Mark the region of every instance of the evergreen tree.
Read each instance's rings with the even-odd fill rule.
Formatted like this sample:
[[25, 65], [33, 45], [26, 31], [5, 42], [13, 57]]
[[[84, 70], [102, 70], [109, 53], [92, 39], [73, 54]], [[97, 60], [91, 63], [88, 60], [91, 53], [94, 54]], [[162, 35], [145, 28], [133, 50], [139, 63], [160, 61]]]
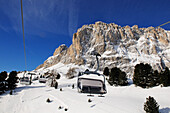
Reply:
[[166, 67], [165, 70], [160, 73], [160, 83], [164, 85], [162, 86], [168, 87], [166, 86], [170, 86], [170, 72], [168, 67]]
[[119, 85], [123, 86], [128, 85], [127, 76], [126, 78], [126, 73], [122, 71], [121, 70], [118, 81], [118, 85]]
[[112, 68], [110, 73], [109, 76], [109, 80], [108, 81], [110, 85], [118, 84], [116, 82], [117, 80], [116, 79], [118, 74], [116, 74], [116, 72], [117, 68], [115, 67], [113, 68]]
[[145, 64], [144, 68], [143, 72], [144, 70], [144, 78], [146, 82], [143, 84], [146, 84], [146, 87], [153, 87], [151, 83], [153, 82], [153, 71], [152, 67], [148, 64]]
[[155, 99], [153, 97], [149, 96], [149, 98], [146, 98], [146, 102], [144, 104], [144, 109], [146, 112], [147, 113], [159, 113], [159, 106]]
[[6, 84], [7, 72], [5, 71], [3, 72], [1, 72], [0, 75], [0, 93], [4, 93], [4, 92], [6, 89]]
[[154, 79], [155, 79], [153, 75], [153, 71], [151, 66], [149, 64], [145, 64], [141, 63], [139, 65], [138, 63], [135, 67], [133, 78], [133, 83], [137, 86], [139, 86], [143, 88], [149, 87], [153, 87], [153, 84], [155, 84]]
[[56, 79], [60, 79], [61, 76], [58, 72]]
[[120, 70], [119, 68], [115, 67], [113, 68], [112, 68], [110, 73], [109, 76], [109, 80], [108, 81], [110, 85], [119, 85], [123, 86], [128, 84], [127, 77], [126, 78], [126, 73]]
[[142, 67], [144, 67], [144, 64], [142, 63], [140, 64], [138, 64], [135, 66], [133, 78], [133, 83], [137, 86], [139, 86], [140, 82], [140, 77], [142, 74], [141, 75], [142, 71], [141, 73]]
[[5, 81], [5, 80], [7, 77], [7, 73], [8, 72], [4, 71], [0, 73], [0, 82]]
[[150, 84], [151, 87], [156, 86], [158, 86], [160, 83], [160, 75], [157, 70], [155, 70], [152, 75], [152, 80]]
[[16, 71], [12, 71], [12, 73], [11, 71], [7, 80], [8, 84], [8, 89], [15, 89], [17, 85], [16, 84], [18, 81], [17, 72]]
[[105, 67], [103, 73], [106, 77], [107, 76], [109, 75], [109, 68], [107, 67]]

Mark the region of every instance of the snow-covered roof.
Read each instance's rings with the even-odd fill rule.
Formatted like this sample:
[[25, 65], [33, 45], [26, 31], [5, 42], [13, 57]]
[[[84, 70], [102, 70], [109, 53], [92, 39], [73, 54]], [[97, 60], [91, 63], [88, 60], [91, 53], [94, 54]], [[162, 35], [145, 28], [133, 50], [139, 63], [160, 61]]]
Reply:
[[95, 74], [84, 74], [78, 78], [84, 78], [95, 79], [102, 80], [103, 82], [104, 79], [102, 75], [100, 76], [99, 76]]

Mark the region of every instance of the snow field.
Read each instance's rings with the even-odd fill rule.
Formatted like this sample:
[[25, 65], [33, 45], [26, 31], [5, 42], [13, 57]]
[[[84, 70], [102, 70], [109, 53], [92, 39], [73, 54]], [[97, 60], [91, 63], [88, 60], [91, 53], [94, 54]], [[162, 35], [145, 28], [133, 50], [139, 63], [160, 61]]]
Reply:
[[[45, 84], [34, 81], [33, 85], [28, 86], [20, 85], [16, 88], [14, 94], [9, 96], [9, 92], [6, 93], [0, 96], [0, 113], [66, 113], [64, 112], [73, 113], [114, 113], [112, 112], [119, 113], [144, 113], [143, 107], [146, 100], [146, 97], [150, 96], [154, 97], [160, 106], [160, 109], [161, 113], [169, 113], [170, 111], [170, 98], [168, 98], [170, 94], [170, 88], [168, 87], [163, 87], [161, 88], [160, 86], [148, 89], [143, 89], [139, 87], [135, 87], [134, 85], [120, 87], [120, 86], [116, 87], [107, 85], [106, 83], [107, 89], [107, 94], [103, 95], [103, 97], [98, 97], [100, 96], [96, 94], [92, 96], [87, 96], [88, 94], [77, 93], [77, 88], [72, 89], [71, 85], [76, 83], [76, 78], [68, 80], [63, 77], [62, 79], [58, 81], [59, 83], [59, 89], [55, 89], [50, 87], [45, 86]], [[46, 100], [49, 98], [52, 102], [48, 103], [47, 104]], [[92, 102], [88, 102], [88, 98], [92, 100]], [[69, 110], [65, 112], [65, 108]], [[62, 88], [62, 91], [60, 91], [60, 88]], [[58, 108], [61, 106], [61, 109]]]

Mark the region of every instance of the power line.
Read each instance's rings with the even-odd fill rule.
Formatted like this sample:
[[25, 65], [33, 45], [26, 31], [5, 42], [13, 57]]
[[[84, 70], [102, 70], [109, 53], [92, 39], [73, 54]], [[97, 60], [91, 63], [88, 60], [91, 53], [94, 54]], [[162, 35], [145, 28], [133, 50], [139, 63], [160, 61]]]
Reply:
[[25, 70], [27, 70], [26, 56], [25, 43], [25, 39], [24, 30], [24, 26], [23, 13], [23, 9], [22, 0], [21, 1], [21, 13], [22, 21], [22, 25], [23, 39], [24, 50], [25, 64]]

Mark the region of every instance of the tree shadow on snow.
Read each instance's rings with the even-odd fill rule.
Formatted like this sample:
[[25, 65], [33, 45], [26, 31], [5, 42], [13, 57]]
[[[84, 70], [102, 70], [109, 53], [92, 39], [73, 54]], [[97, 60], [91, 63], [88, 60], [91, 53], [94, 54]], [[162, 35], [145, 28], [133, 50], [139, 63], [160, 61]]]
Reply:
[[92, 108], [96, 106], [96, 104], [95, 104], [89, 107], [91, 107]]
[[38, 88], [42, 88], [46, 86], [37, 86], [25, 85], [26, 86], [21, 86], [16, 88], [15, 91], [18, 92], [22, 91], [23, 90], [31, 89]]
[[167, 108], [163, 108], [159, 110], [160, 112], [161, 113], [170, 113], [170, 108], [166, 107]]

